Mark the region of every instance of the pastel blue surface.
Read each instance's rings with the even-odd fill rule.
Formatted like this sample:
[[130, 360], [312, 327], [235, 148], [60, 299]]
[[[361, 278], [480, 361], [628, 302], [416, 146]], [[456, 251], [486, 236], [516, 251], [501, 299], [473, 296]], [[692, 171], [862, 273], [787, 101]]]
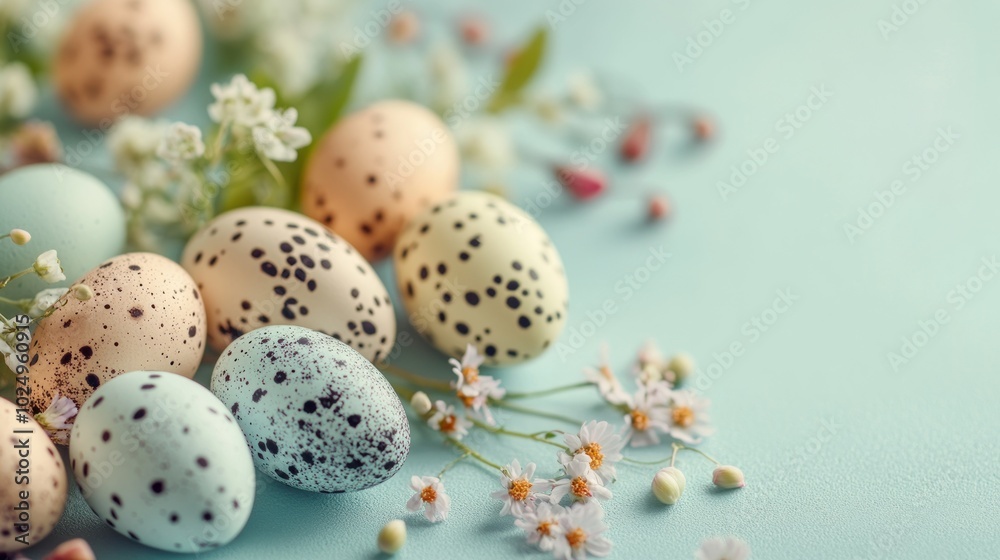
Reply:
[[[748, 487], [720, 493], [710, 487], [710, 464], [692, 455], [681, 456], [689, 487], [678, 505], [664, 508], [649, 495], [653, 467], [624, 466], [606, 510], [616, 558], [690, 558], [702, 538], [731, 534], [747, 541], [758, 559], [967, 559], [993, 557], [1000, 546], [1000, 458], [998, 400], [1000, 278], [997, 274], [1000, 192], [996, 185], [999, 3], [846, 0], [828, 3], [763, 0], [706, 0], [698, 3], [510, 0], [476, 6], [496, 23], [499, 39], [514, 40], [561, 6], [574, 12], [556, 23], [544, 81], [557, 85], [574, 67], [591, 66], [622, 91], [655, 104], [681, 103], [710, 110], [721, 127], [717, 143], [703, 154], [684, 153], [668, 141], [660, 142], [653, 162], [625, 170], [616, 166], [612, 149], [599, 156], [599, 165], [615, 168], [612, 193], [588, 206], [560, 197], [539, 216], [564, 258], [571, 289], [570, 327], [561, 342], [569, 346], [574, 331], [591, 333], [578, 351], [557, 352], [501, 374], [509, 389], [523, 390], [576, 381], [605, 340], [622, 372], [643, 339], [654, 338], [666, 352], [688, 350], [701, 366], [693, 384], [712, 399], [716, 434], [702, 449], [744, 469]], [[404, 510], [410, 475], [436, 473], [454, 454], [418, 425], [410, 458], [396, 479], [360, 494], [316, 496], [264, 481], [249, 526], [233, 544], [205, 556], [213, 559], [376, 558], [375, 536], [385, 521], [403, 517], [411, 533], [400, 559], [503, 558], [534, 553], [488, 495], [497, 484], [493, 474], [472, 464], [458, 466], [444, 479], [454, 503], [449, 521], [435, 526]], [[102, 524], [75, 494], [61, 524], [33, 555], [75, 535], [88, 538], [101, 559], [170, 557], [128, 542]], [[546, 446], [475, 436], [472, 443], [496, 461], [537, 461], [542, 473], [554, 473], [554, 454]], [[620, 421], [585, 390], [541, 402], [555, 411]], [[665, 188], [673, 200], [676, 217], [664, 227], [644, 226], [642, 196], [648, 187]], [[400, 364], [447, 378], [444, 358], [419, 342], [401, 357]], [[768, 147], [772, 152], [735, 191], [721, 195], [718, 183]], [[512, 180], [513, 200], [523, 206], [534, 199], [545, 176], [526, 171]], [[171, 116], [203, 120], [204, 93], [193, 93]], [[465, 2], [437, 0], [416, 7], [438, 15], [469, 8]], [[700, 32], [705, 48], [680, 69], [674, 59]], [[649, 253], [661, 247], [671, 255], [659, 270], [644, 271]], [[713, 39], [704, 22], [722, 17], [729, 21]], [[537, 429], [559, 426], [503, 416], [514, 424]], [[609, 302], [615, 311], [597, 325], [591, 315]], [[633, 455], [649, 459], [667, 454], [663, 448]], [[76, 131], [63, 119], [68, 139]]]

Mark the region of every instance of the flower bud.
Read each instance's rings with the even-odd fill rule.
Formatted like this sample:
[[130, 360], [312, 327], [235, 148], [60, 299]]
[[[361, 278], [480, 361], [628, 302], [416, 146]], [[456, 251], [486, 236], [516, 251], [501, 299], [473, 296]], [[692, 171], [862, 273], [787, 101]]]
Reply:
[[88, 285], [84, 284], [78, 284], [72, 288], [72, 294], [74, 298], [80, 301], [86, 301], [92, 298], [94, 294], [92, 289]]
[[432, 404], [427, 394], [421, 391], [417, 391], [411, 398], [410, 404], [414, 410], [418, 415], [423, 416], [430, 412], [432, 408]]
[[671, 357], [670, 361], [667, 365], [667, 369], [674, 373], [674, 384], [679, 384], [689, 377], [694, 368], [694, 362], [692, 357], [685, 353], [678, 353]]
[[45, 558], [45, 560], [95, 560], [95, 555], [87, 542], [82, 539], [78, 538], [62, 543]]
[[569, 167], [561, 167], [555, 167], [554, 171], [560, 183], [576, 198], [581, 201], [591, 199], [600, 195], [607, 189], [607, 179], [603, 173], [596, 169], [576, 169]]
[[723, 465], [716, 468], [713, 472], [713, 484], [721, 488], [730, 489], [741, 488], [745, 486], [745, 480], [743, 472], [738, 468], [734, 466]]
[[626, 132], [620, 151], [621, 157], [625, 162], [635, 162], [644, 158], [649, 151], [651, 141], [652, 129], [652, 120], [645, 116], [639, 116]]
[[407, 535], [405, 522], [397, 519], [389, 522], [383, 527], [378, 536], [378, 546], [381, 551], [387, 554], [393, 554], [398, 551], [404, 546]]
[[20, 229], [14, 229], [10, 231], [10, 237], [14, 244], [19, 245], [25, 245], [30, 241], [31, 237], [30, 233], [24, 230]]
[[685, 488], [686, 480], [682, 472], [675, 467], [667, 467], [657, 472], [653, 479], [652, 486], [652, 491], [656, 498], [664, 504], [673, 505], [678, 501]]

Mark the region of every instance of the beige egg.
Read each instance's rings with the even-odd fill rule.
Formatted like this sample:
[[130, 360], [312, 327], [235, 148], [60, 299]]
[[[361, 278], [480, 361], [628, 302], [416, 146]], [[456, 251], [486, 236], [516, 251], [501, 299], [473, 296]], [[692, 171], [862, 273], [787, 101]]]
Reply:
[[71, 399], [80, 407], [101, 384], [119, 375], [136, 370], [165, 371], [192, 378], [200, 363], [204, 352], [206, 332], [205, 310], [194, 281], [179, 265], [162, 256], [149, 253], [130, 253], [113, 258], [84, 275], [79, 281], [93, 288], [94, 296], [85, 302], [68, 297], [67, 303], [41, 322], [31, 343], [29, 367], [32, 404], [36, 412], [48, 407], [56, 392]]
[[78, 120], [105, 128], [119, 117], [135, 113], [145, 115], [153, 114], [174, 102], [187, 91], [197, 74], [202, 54], [202, 38], [196, 12], [189, 0], [93, 0], [83, 6], [68, 25], [53, 62], [55, 88], [60, 98]]
[[303, 212], [344, 238], [371, 262], [390, 253], [402, 228], [419, 212], [451, 195], [457, 188], [460, 164], [456, 142], [444, 122], [426, 108], [406, 101], [391, 100], [380, 102], [344, 118], [324, 136], [313, 152], [303, 177], [302, 206]]
[[267, 325], [293, 325], [310, 328], [334, 337], [351, 346], [367, 359], [373, 361], [386, 357], [394, 342], [396, 328], [395, 315], [387, 290], [368, 262], [347, 242], [324, 229], [322, 225], [300, 214], [276, 208], [250, 207], [224, 213], [208, 224], [187, 243], [181, 262], [195, 280], [203, 296], [207, 312], [209, 344], [220, 351], [242, 334]]
[[[42, 540], [50, 533], [62, 515], [67, 497], [67, 485], [66, 474], [62, 459], [55, 446], [40, 425], [30, 415], [25, 423], [17, 422], [17, 407], [14, 403], [0, 398], [0, 472], [5, 477], [0, 487], [0, 553], [12, 553]], [[27, 468], [22, 462], [22, 452], [27, 455]], [[28, 431], [32, 433], [15, 433], [15, 430]], [[27, 527], [23, 526], [26, 517]]]

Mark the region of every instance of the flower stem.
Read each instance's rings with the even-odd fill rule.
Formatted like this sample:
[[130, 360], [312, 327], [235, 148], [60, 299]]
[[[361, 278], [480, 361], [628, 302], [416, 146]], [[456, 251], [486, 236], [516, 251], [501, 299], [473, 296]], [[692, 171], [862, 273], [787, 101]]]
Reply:
[[446, 441], [456, 447], [467, 455], [496, 470], [501, 470], [501, 466], [487, 459], [463, 443], [459, 440], [449, 436], [446, 436]]
[[507, 392], [504, 399], [519, 399], [536, 397], [540, 397], [576, 389], [588, 387], [592, 387], [594, 385], [589, 382], [582, 382], [578, 383], [554, 387], [542, 390], [527, 392]]
[[498, 408], [502, 408], [528, 415], [560, 421], [571, 425], [578, 426], [585, 423], [579, 420], [558, 414], [537, 410], [501, 400], [495, 400], [491, 399], [490, 403]]
[[677, 450], [688, 450], [692, 451], [701, 455], [712, 462], [717, 465], [721, 465], [721, 462], [704, 452], [698, 449], [678, 444], [674, 444], [677, 445]]
[[509, 430], [500, 426], [492, 426], [475, 418], [468, 418], [475, 426], [495, 434], [522, 438], [535, 441], [556, 447], [567, 451], [570, 449], [566, 446], [531, 434]]
[[284, 178], [272, 160], [262, 154], [258, 154], [260, 160], [265, 168], [282, 190], [284, 192], [288, 190], [287, 184]]
[[677, 453], [682, 450], [688, 450], [700, 454], [717, 465], [721, 465], [721, 463], [701, 450], [678, 443], [672, 443], [673, 453], [669, 459], [666, 458], [652, 461], [640, 461], [627, 457], [623, 458], [623, 461], [634, 464], [643, 465], [657, 465], [669, 461], [672, 467], [674, 464]]
[[437, 477], [438, 479], [442, 479], [444, 474], [454, 466], [463, 460], [469, 457], [469, 453], [466, 452], [447, 464], [438, 474]]
[[675, 443], [672, 444], [673, 451], [670, 460], [670, 467], [674, 466], [677, 454], [680, 449], [679, 445]]
[[416, 392], [410, 388], [401, 386], [390, 382], [391, 385], [398, 395], [407, 401], [412, 399]]
[[10, 282], [26, 275], [34, 272], [34, 268], [32, 267], [11, 275], [7, 277], [0, 281], [0, 289], [5, 288]]
[[394, 376], [407, 381], [419, 387], [446, 392], [451, 392], [452, 388], [449, 383], [442, 381], [438, 381], [427, 378], [409, 371], [403, 368], [384, 362], [379, 362], [376, 366], [385, 373], [388, 373]]

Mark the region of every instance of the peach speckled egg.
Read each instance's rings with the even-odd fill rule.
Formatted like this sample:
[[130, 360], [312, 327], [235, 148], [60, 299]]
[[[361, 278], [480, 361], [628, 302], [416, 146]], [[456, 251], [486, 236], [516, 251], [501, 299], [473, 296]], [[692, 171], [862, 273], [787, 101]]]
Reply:
[[324, 229], [322, 225], [300, 214], [275, 208], [249, 207], [224, 213], [208, 224], [188, 242], [181, 262], [195, 280], [204, 298], [208, 319], [209, 345], [220, 351], [242, 334], [267, 325], [293, 325], [310, 328], [334, 337], [351, 346], [370, 361], [384, 358], [394, 343], [396, 328], [395, 316], [387, 290], [371, 266], [350, 244]]
[[[4, 479], [0, 487], [0, 557], [21, 550], [42, 540], [50, 533], [62, 515], [67, 497], [67, 483], [65, 469], [61, 458], [54, 445], [40, 425], [30, 416], [25, 423], [17, 422], [17, 405], [0, 398], [0, 472], [4, 473]], [[21, 451], [27, 451], [31, 463], [27, 469], [19, 465]], [[23, 524], [22, 514], [28, 516], [28, 524]], [[15, 430], [30, 431], [30, 433], [15, 433]], [[22, 491], [28, 495], [26, 499], [22, 497]]]
[[133, 113], [147, 115], [155, 113], [185, 94], [197, 74], [202, 54], [202, 39], [196, 11], [189, 0], [93, 0], [82, 7], [70, 23], [62, 39], [53, 64], [56, 91], [64, 103], [79, 121], [104, 127], [119, 117]]
[[71, 398], [79, 408], [101, 384], [121, 374], [138, 370], [151, 370], [175, 373], [192, 378], [203, 356], [206, 332], [205, 310], [199, 292], [190, 276], [176, 263], [159, 255], [148, 253], [130, 253], [113, 258], [89, 272], [78, 281], [92, 287], [95, 296], [85, 302], [67, 297], [67, 303], [41, 322], [31, 342], [29, 367], [32, 404], [36, 412], [47, 408], [56, 393]]
[[448, 197], [456, 190], [459, 176], [459, 153], [453, 137], [444, 122], [426, 108], [409, 102], [392, 100], [377, 103], [344, 118], [325, 135], [312, 154], [303, 178], [302, 201], [303, 212], [344, 238], [369, 260], [380, 259], [390, 253], [398, 235], [411, 218], [426, 208]]

